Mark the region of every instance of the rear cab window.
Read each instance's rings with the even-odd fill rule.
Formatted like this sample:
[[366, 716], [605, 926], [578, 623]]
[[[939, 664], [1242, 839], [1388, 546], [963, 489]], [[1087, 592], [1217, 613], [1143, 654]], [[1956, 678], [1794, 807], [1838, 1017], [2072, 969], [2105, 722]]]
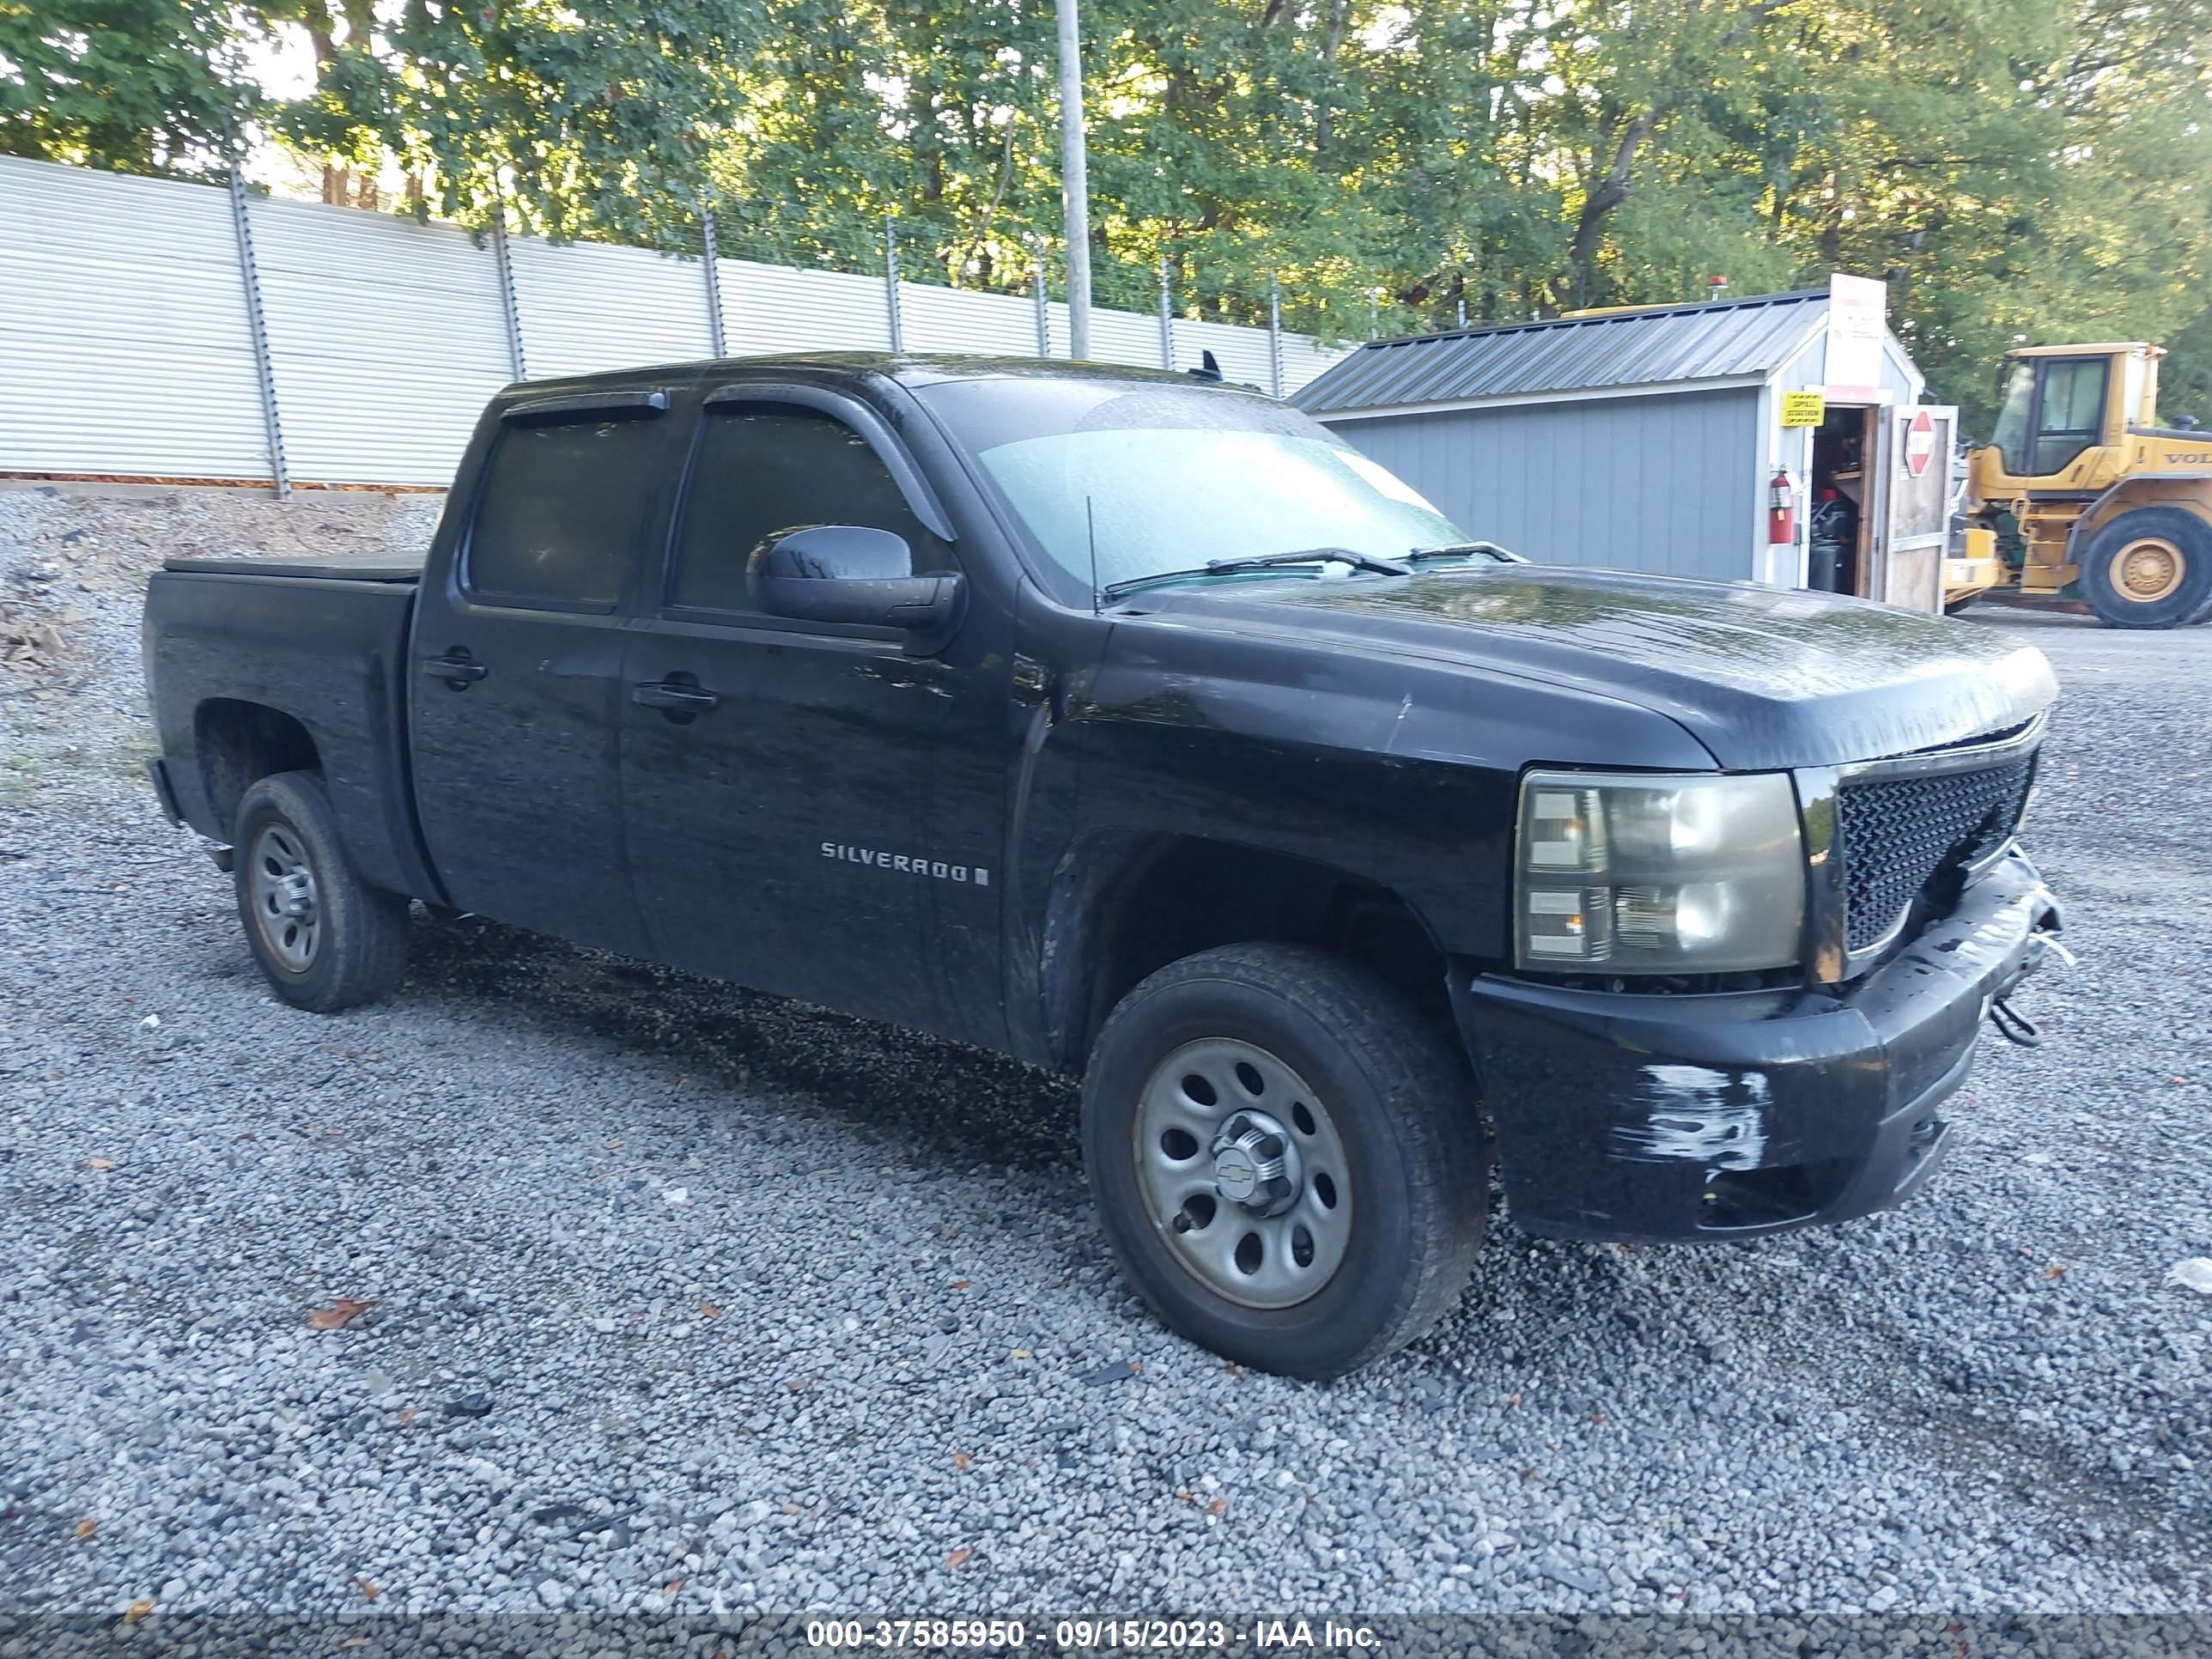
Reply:
[[586, 407], [504, 422], [481, 480], [462, 568], [463, 586], [472, 599], [495, 605], [598, 613], [614, 611], [635, 555], [636, 538], [660, 467], [660, 400], [612, 408]]

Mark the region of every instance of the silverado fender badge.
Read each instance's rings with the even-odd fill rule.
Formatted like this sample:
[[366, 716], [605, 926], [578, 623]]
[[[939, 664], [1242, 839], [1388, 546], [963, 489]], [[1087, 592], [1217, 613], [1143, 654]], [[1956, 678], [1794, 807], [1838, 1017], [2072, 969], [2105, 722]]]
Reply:
[[989, 872], [987, 868], [849, 846], [826, 841], [819, 844], [822, 855], [827, 859], [866, 865], [900, 872], [984, 887], [990, 885]]

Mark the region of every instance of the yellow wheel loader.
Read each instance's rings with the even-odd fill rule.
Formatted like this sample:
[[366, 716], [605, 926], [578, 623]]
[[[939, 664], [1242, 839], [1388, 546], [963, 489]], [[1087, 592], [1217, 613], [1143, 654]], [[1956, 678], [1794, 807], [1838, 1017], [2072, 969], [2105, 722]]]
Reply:
[[[2138, 342], [2026, 347], [2008, 354], [1993, 441], [1969, 453], [1964, 535], [1946, 560], [1944, 606], [1954, 611], [1977, 597], [2079, 598], [2102, 622], [2123, 628], [2173, 628], [2212, 618], [2212, 432], [2157, 424], [2156, 401], [2160, 348]], [[1996, 526], [2008, 514], [2017, 526], [2018, 562], [1998, 554]]]

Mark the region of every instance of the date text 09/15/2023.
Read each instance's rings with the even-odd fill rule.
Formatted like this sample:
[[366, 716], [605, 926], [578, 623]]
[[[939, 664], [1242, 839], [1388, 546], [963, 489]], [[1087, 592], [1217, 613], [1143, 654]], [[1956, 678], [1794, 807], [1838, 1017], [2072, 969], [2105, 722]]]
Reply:
[[1374, 1650], [1380, 1639], [1370, 1626], [1336, 1620], [1269, 1617], [1243, 1620], [1196, 1619], [1075, 1618], [1054, 1620], [1048, 1632], [1018, 1620], [958, 1618], [809, 1620], [805, 1630], [807, 1644], [813, 1649], [894, 1649], [1000, 1651], [1029, 1649], [1066, 1652], [1124, 1650], [1269, 1652], [1304, 1649]]

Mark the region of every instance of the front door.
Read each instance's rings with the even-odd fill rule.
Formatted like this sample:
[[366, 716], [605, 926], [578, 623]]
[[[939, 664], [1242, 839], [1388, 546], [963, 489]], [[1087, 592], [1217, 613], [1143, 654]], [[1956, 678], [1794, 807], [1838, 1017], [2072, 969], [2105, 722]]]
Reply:
[[902, 630], [799, 622], [758, 613], [746, 592], [748, 555], [771, 532], [810, 524], [854, 524], [893, 531], [908, 542], [916, 572], [956, 568], [949, 540], [927, 526], [878, 449], [896, 441], [856, 406], [847, 419], [826, 398], [807, 404], [723, 393], [702, 410], [659, 603], [629, 639], [623, 715], [628, 836], [638, 899], [661, 959], [769, 991], [924, 1029], [958, 1031], [935, 971], [929, 919], [948, 912], [987, 938], [997, 935], [997, 871], [945, 856], [933, 825], [951, 774], [942, 763], [970, 672], [945, 656], [916, 655]]
[[642, 952], [644, 935], [623, 868], [619, 744], [623, 708], [623, 615], [659, 482], [669, 470], [665, 397], [597, 393], [566, 404], [552, 399], [510, 409], [493, 443], [447, 589], [419, 592], [410, 655], [412, 770], [426, 844], [453, 903], [501, 921], [624, 952]]

